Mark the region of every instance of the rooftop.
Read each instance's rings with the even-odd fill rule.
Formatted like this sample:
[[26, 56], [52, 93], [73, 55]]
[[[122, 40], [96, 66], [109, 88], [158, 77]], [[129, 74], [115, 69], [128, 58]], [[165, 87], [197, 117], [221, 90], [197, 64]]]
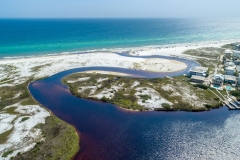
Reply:
[[226, 66], [235, 66], [235, 63], [231, 61], [230, 62], [226, 62], [225, 65]]
[[229, 70], [234, 71], [235, 71], [235, 67], [232, 67], [228, 66], [230, 67], [225, 67], [225, 70], [231, 71]]
[[193, 75], [192, 74], [191, 79], [204, 81], [206, 79], [204, 77], [200, 76]]
[[238, 71], [240, 71], [240, 66], [237, 66], [236, 69]]
[[229, 80], [236, 81], [236, 77], [234, 76], [228, 75], [224, 75], [225, 80]]
[[219, 78], [223, 80], [224, 80], [224, 76], [221, 74], [215, 74], [213, 78], [214, 79], [218, 79]]
[[228, 53], [232, 53], [230, 54], [234, 53], [232, 51], [227, 49], [226, 51], [225, 49], [225, 54]]
[[196, 66], [198, 67], [191, 68], [190, 71], [194, 72], [198, 72], [202, 73], [207, 71], [209, 69], [206, 67]]

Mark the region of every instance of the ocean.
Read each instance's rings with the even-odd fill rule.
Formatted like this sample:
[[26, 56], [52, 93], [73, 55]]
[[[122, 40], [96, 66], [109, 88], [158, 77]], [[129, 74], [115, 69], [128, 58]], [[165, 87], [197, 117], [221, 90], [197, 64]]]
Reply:
[[240, 34], [239, 30], [240, 26], [240, 20], [236, 19], [228, 20], [223, 20], [179, 19], [0, 19], [0, 58], [8, 57], [40, 55], [78, 52], [92, 50], [104, 50], [118, 48], [127, 48], [136, 47], [155, 46], [170, 45], [206, 43], [213, 42], [215, 43], [220, 42], [240, 39]]

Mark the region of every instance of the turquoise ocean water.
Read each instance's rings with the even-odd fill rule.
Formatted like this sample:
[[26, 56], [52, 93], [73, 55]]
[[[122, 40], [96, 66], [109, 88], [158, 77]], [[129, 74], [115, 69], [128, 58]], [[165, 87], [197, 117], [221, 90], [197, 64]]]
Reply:
[[109, 49], [113, 48], [142, 47], [152, 45], [160, 45], [194, 43], [207, 42], [211, 41], [218, 42], [228, 40], [236, 40], [240, 39], [240, 20], [204, 20], [182, 19], [0, 19], [0, 58], [6, 57], [25, 56], [39, 55], [56, 53], [80, 51], [93, 50], [101, 50], [105, 48]]

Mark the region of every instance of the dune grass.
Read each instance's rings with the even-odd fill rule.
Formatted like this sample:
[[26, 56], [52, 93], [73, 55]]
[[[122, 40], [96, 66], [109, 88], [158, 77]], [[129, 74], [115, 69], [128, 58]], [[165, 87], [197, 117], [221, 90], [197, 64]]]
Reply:
[[34, 148], [27, 152], [22, 154], [18, 154], [17, 156], [13, 158], [13, 160], [34, 159], [44, 159], [59, 160], [57, 159], [66, 160], [70, 160], [76, 154], [79, 149], [79, 140], [78, 136], [75, 131], [74, 127], [69, 125], [65, 122], [59, 119], [53, 115], [52, 115], [48, 117], [47, 116], [45, 124], [40, 124], [36, 126], [36, 127], [41, 129], [44, 137], [45, 137], [45, 141], [41, 142], [37, 142], [37, 143]]
[[[174, 104], [170, 107], [167, 105], [159, 106], [159, 110], [175, 110], [196, 111], [209, 110], [209, 109], [218, 107], [221, 105], [221, 101], [216, 101], [216, 98], [214, 94], [208, 90], [207, 91], [208, 85], [202, 89], [189, 83], [190, 78], [182, 76], [174, 77], [172, 79], [166, 78], [158, 78], [150, 79], [136, 78], [120, 77], [108, 75], [94, 74], [81, 73], [77, 73], [68, 76], [63, 79], [63, 83], [68, 85], [72, 94], [82, 98], [93, 99], [100, 100], [91, 96], [91, 88], [85, 89], [88, 90], [80, 93], [78, 89], [82, 87], [99, 85], [99, 86], [94, 93], [94, 95], [100, 93], [104, 90], [109, 89], [107, 90], [114, 95], [110, 98], [102, 97], [101, 101], [115, 104], [123, 108], [137, 110], [148, 110], [147, 108], [142, 106], [137, 103], [138, 99], [135, 95], [137, 87], [146, 87], [154, 89], [161, 96]], [[73, 83], [67, 83], [67, 81], [76, 79], [85, 77], [90, 77], [90, 79], [86, 81], [77, 82]], [[190, 100], [186, 97], [193, 95], [197, 97], [199, 104], [204, 104], [201, 106], [193, 105], [194, 99]], [[148, 95], [139, 95], [142, 102], [152, 98]], [[112, 86], [116, 86], [124, 83], [123, 88], [117, 91], [112, 88]], [[167, 85], [170, 86], [176, 91], [169, 90], [165, 90], [163, 87]], [[103, 79], [108, 77], [108, 80], [100, 82], [97, 82], [98, 79]], [[139, 85], [135, 87], [132, 87], [135, 81], [139, 82]], [[185, 91], [190, 93], [184, 94]], [[179, 94], [172, 94], [177, 93]]]
[[6, 141], [9, 135], [12, 133], [13, 129], [13, 128], [1, 134], [0, 135], [0, 144], [4, 144]]
[[[44, 124], [40, 124], [36, 126], [40, 128], [44, 137], [46, 140], [41, 142], [37, 142], [36, 146], [28, 152], [21, 154], [20, 153], [15, 157], [11, 158], [20, 160], [25, 159], [64, 159], [68, 160], [72, 158], [76, 154], [79, 149], [79, 138], [75, 131], [74, 127], [59, 119], [55, 116], [51, 114], [51, 116], [47, 117]], [[1, 99], [0, 104], [0, 111], [4, 111], [9, 114], [21, 114], [15, 111], [16, 107], [12, 107], [5, 109], [6, 106], [12, 105], [18, 103], [22, 105], [39, 105], [31, 96], [27, 88], [28, 84], [35, 79], [30, 77], [29, 80], [21, 84], [14, 86], [8, 86], [0, 88], [0, 95]], [[14, 128], [13, 128], [1, 134], [0, 135], [0, 144], [4, 144], [7, 140], [8, 137], [12, 132]], [[22, 122], [28, 119], [30, 115], [17, 115], [20, 116], [26, 116], [22, 118]], [[6, 151], [3, 155], [7, 157], [13, 151]], [[14, 96], [19, 93], [22, 93], [17, 97]]]

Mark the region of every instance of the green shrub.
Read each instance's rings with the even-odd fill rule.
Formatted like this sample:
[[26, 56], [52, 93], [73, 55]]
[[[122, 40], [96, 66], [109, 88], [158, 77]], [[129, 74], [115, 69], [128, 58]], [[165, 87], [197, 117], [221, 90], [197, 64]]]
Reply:
[[106, 97], [104, 96], [100, 99], [104, 102], [108, 102], [110, 100]]
[[208, 104], [205, 104], [205, 107], [209, 109], [212, 108], [213, 108], [213, 106]]
[[165, 103], [161, 104], [162, 107], [166, 109], [171, 109], [171, 105], [168, 104], [168, 103]]
[[146, 100], [151, 99], [151, 96], [144, 94], [146, 95], [139, 95], [140, 99]]
[[2, 157], [7, 157], [8, 155], [13, 153], [13, 150], [9, 150], [11, 151], [7, 151], [3, 153]]
[[203, 84], [195, 84], [192, 86], [197, 87], [203, 89], [208, 89], [208, 86]]
[[29, 119], [29, 117], [23, 117], [20, 122], [23, 122]]
[[236, 97], [240, 97], [240, 91], [236, 91], [232, 90], [234, 91], [230, 91], [230, 94]]

